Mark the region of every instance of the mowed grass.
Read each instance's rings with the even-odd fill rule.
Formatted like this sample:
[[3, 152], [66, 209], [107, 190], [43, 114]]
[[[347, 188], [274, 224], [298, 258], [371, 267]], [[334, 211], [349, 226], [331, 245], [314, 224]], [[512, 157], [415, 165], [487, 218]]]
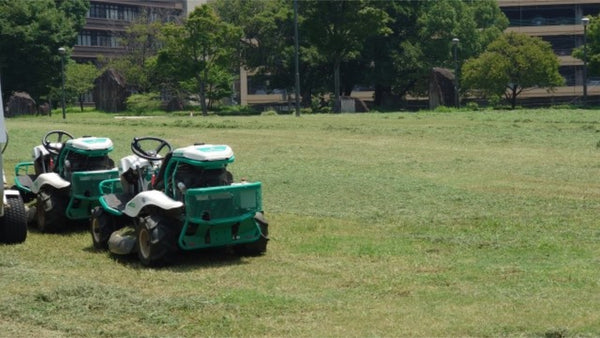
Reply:
[[41, 234], [31, 228], [25, 244], [0, 247], [0, 336], [441, 336], [557, 336], [600, 335], [600, 230], [597, 216], [600, 209], [600, 114], [592, 110], [528, 110], [512, 112], [408, 113], [236, 117], [154, 117], [146, 119], [117, 119], [112, 115], [87, 113], [48, 117], [7, 119], [10, 143], [3, 157], [10, 181], [15, 163], [30, 159], [32, 149], [49, 129], [63, 129], [77, 135], [109, 136], [115, 144], [114, 160], [130, 153], [131, 137], [149, 135], [164, 137], [177, 147], [199, 142], [230, 144], [236, 153], [236, 161], [230, 168], [236, 178], [263, 182], [263, 204], [270, 223], [270, 240], [267, 254], [259, 257], [238, 257], [226, 251], [196, 252], [181, 256], [178, 263], [162, 269], [143, 268], [134, 257], [119, 257], [93, 250], [88, 229], [75, 229], [63, 234]]

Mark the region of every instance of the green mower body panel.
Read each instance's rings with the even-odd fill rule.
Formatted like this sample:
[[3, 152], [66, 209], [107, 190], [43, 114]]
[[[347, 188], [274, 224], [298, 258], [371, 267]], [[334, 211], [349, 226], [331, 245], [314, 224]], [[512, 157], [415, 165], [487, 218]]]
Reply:
[[254, 218], [256, 214], [262, 210], [262, 195], [260, 182], [254, 182], [225, 186], [190, 189], [185, 192], [185, 221], [178, 242], [179, 247], [184, 250], [188, 250], [248, 243], [256, 241], [261, 237], [261, 231], [259, 225]]
[[66, 209], [65, 213], [68, 218], [73, 220], [88, 219], [90, 215], [90, 211], [96, 206], [100, 204], [99, 199], [101, 195], [98, 187], [101, 182], [110, 179], [118, 178], [119, 174], [117, 169], [113, 169], [109, 170], [86, 171], [78, 172], [73, 172], [71, 176], [71, 193], [69, 203]]

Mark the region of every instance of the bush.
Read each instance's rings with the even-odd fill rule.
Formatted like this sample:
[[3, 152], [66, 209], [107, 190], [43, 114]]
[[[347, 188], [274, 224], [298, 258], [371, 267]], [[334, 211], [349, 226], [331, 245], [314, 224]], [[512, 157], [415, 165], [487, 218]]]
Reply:
[[161, 104], [160, 97], [158, 93], [147, 93], [143, 94], [133, 94], [127, 98], [126, 103], [128, 110], [132, 112], [137, 115], [141, 115], [147, 112], [155, 111], [160, 110]]
[[489, 97], [488, 102], [490, 106], [495, 108], [499, 106], [502, 99], [499, 95], [493, 95]]
[[452, 112], [456, 110], [456, 109], [457, 108], [451, 107], [440, 105], [433, 110], [436, 112], [447, 113]]
[[219, 106], [214, 108], [215, 112], [219, 115], [258, 115], [260, 112], [253, 108], [249, 106], [233, 105], [222, 105], [224, 106]]
[[467, 108], [469, 110], [475, 111], [479, 110], [479, 107], [478, 103], [474, 102], [468, 102], [467, 104], [466, 102], [465, 108]]
[[271, 109], [269, 110], [263, 111], [261, 114], [261, 116], [277, 116], [278, 114], [275, 110]]

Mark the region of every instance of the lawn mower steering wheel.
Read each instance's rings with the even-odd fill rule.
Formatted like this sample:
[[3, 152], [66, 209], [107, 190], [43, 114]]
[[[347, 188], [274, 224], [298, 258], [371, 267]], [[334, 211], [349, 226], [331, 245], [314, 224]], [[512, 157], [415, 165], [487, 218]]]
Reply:
[[[60, 149], [62, 149], [52, 144], [62, 144], [63, 142], [62, 140], [64, 136], [68, 139], [73, 139], [73, 136], [67, 132], [60, 130], [52, 130], [45, 135], [42, 140], [42, 144], [49, 153], [53, 155], [59, 155]], [[51, 139], [55, 137], [57, 138], [56, 142], [52, 142]]]
[[[131, 144], [131, 149], [134, 154], [142, 158], [152, 161], [157, 161], [161, 160], [165, 157], [159, 153], [165, 148], [167, 149], [167, 153], [171, 152], [172, 148], [170, 144], [166, 140], [156, 137], [146, 136], [148, 137], [135, 137]], [[152, 150], [146, 150], [142, 149], [141, 143], [147, 141], [155, 142], [159, 145]]]

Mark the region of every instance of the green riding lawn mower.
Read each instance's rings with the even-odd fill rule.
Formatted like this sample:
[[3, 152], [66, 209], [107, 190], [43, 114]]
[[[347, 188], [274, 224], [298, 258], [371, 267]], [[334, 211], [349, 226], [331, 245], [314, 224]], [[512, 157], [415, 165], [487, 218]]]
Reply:
[[226, 145], [197, 144], [173, 150], [167, 142], [159, 138], [145, 137], [134, 139], [130, 147], [134, 154], [123, 158], [119, 164], [120, 178], [106, 180], [100, 183], [102, 195], [99, 199], [100, 206], [92, 211], [91, 232], [94, 248], [108, 248], [113, 254], [126, 255], [136, 253], [142, 263], [148, 266], [159, 265], [170, 262], [177, 252], [223, 247], [230, 247], [237, 253], [243, 255], [260, 255], [267, 251], [268, 225], [263, 213], [261, 182], [233, 182], [233, 177], [226, 167], [234, 161], [233, 149]]
[[43, 232], [58, 232], [64, 229], [68, 223], [82, 223], [89, 224], [91, 210], [98, 205], [99, 192], [98, 185], [101, 181], [118, 177], [118, 171], [114, 166], [114, 162], [108, 155], [113, 149], [112, 141], [108, 138], [87, 136], [75, 138], [67, 132], [60, 130], [54, 130], [47, 133], [42, 139], [42, 144], [33, 147], [33, 160], [19, 163], [15, 166], [15, 185], [26, 203], [32, 202], [29, 209], [30, 219], [35, 219], [39, 230]]

